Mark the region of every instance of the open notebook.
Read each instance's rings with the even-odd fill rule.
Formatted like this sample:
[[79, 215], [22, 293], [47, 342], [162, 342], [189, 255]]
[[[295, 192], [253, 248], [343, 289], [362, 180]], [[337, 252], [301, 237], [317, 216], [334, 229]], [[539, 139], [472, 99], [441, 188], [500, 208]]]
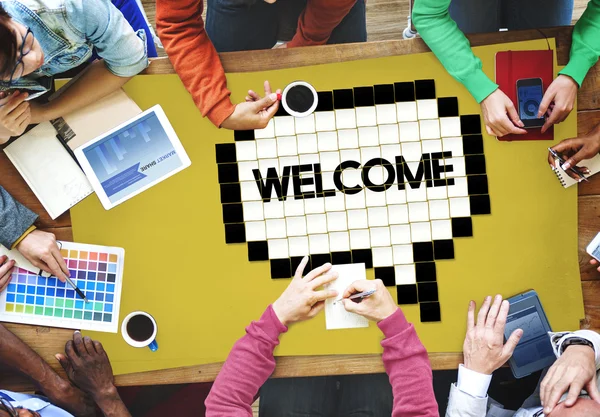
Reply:
[[[585, 177], [588, 178], [596, 173], [600, 172], [600, 154], [596, 155], [593, 158], [581, 161], [577, 166], [580, 167], [587, 167], [591, 173]], [[573, 185], [578, 183], [578, 181], [573, 179], [564, 172], [561, 168], [557, 168], [553, 167], [554, 172], [565, 189]]]
[[141, 109], [120, 89], [103, 99], [52, 122], [43, 122], [19, 138], [3, 150], [20, 173], [52, 219], [55, 219], [79, 202], [94, 192], [92, 186], [74, 158], [72, 150], [90, 141], [142, 112]]

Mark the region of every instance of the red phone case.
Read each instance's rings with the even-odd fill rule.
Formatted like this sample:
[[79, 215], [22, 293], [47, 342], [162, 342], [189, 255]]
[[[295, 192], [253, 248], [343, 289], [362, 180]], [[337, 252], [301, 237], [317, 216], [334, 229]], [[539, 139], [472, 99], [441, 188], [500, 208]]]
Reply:
[[[499, 87], [512, 101], [518, 112], [518, 106], [517, 89], [516, 84], [518, 79], [535, 78], [542, 78], [544, 94], [548, 87], [553, 81], [554, 77], [553, 70], [553, 50], [534, 50], [532, 51], [504, 51], [496, 53], [495, 79]], [[524, 135], [507, 135], [497, 139], [501, 141], [530, 140], [554, 140], [554, 130], [552, 126], [542, 135], [541, 128], [535, 128], [525, 129], [529, 132]]]

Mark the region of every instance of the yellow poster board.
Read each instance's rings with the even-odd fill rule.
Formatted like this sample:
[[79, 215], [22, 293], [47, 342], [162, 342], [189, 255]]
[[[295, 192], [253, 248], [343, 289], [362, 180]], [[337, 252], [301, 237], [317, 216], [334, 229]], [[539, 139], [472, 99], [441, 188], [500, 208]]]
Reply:
[[[269, 261], [249, 262], [246, 243], [226, 244], [214, 145], [234, 142], [234, 132], [216, 128], [201, 116], [176, 75], [137, 76], [126, 85], [125, 90], [143, 110], [160, 103], [166, 113], [192, 161], [192, 166], [108, 212], [93, 195], [71, 210], [75, 241], [126, 248], [120, 319], [135, 310], [148, 311], [158, 322], [158, 352], [132, 348], [125, 343], [120, 334], [87, 333], [103, 342], [116, 374], [144, 371], [223, 361], [236, 340], [244, 334], [244, 328], [284, 291], [290, 280], [271, 279]], [[584, 314], [577, 256], [577, 188], [563, 189], [546, 162], [547, 147], [561, 139], [576, 135], [576, 114], [574, 110], [570, 117], [555, 128], [555, 142], [501, 142], [484, 134], [483, 142], [492, 214], [472, 216], [473, 236], [454, 238], [454, 259], [436, 261], [441, 321], [422, 323], [418, 304], [401, 306], [429, 352], [459, 352], [463, 342], [468, 301], [499, 293], [506, 297], [532, 288], [537, 290], [554, 330], [575, 330]], [[421, 54], [254, 73], [228, 74], [228, 86], [233, 91], [232, 102], [242, 102], [248, 88], [259, 92], [266, 78], [274, 87], [281, 88], [294, 80], [307, 80], [319, 91], [428, 79], [434, 79], [437, 97], [457, 97], [461, 115], [480, 114], [480, 108], [464, 88], [447, 74], [433, 54]], [[309, 322], [293, 325], [276, 350], [276, 355], [309, 355], [379, 353], [382, 335], [375, 324], [365, 329], [325, 331], [325, 318], [322, 314]], [[487, 74], [493, 79], [495, 53], [502, 50], [546, 49], [546, 40], [474, 48]], [[373, 278], [373, 269], [367, 269], [368, 278]], [[395, 287], [390, 287], [391, 294], [396, 297]]]

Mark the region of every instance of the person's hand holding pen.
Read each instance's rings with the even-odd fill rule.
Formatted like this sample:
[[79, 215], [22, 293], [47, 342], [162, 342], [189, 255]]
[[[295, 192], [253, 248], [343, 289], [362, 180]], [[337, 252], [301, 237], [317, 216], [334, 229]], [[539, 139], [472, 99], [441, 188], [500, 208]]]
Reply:
[[34, 230], [25, 237], [16, 247], [19, 252], [36, 267], [57, 277], [61, 282], [65, 282], [70, 272], [61, 254], [54, 234], [45, 232], [38, 230]]
[[[342, 297], [342, 301], [346, 310], [363, 316], [372, 321], [379, 322], [395, 313], [398, 307], [388, 290], [387, 290], [380, 279], [375, 280], [359, 280], [352, 283], [344, 292]], [[349, 298], [355, 294], [366, 292], [374, 291], [372, 294], [363, 298], [353, 299]]]
[[[563, 154], [567, 157], [561, 167], [571, 178], [578, 181], [582, 178], [572, 168], [576, 168], [584, 174], [589, 174], [589, 170], [585, 167], [576, 167], [583, 160], [592, 158], [600, 152], [600, 123], [590, 132], [584, 136], [564, 140], [550, 149], [559, 154]], [[548, 162], [551, 166], [555, 166], [556, 158], [549, 151], [548, 158]]]

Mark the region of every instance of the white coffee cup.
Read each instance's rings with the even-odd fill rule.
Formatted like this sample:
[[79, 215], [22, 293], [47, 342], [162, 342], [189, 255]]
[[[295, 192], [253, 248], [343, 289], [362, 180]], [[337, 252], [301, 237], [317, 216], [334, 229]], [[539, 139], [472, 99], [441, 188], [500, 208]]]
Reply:
[[[123, 321], [121, 326], [121, 330], [122, 336], [127, 344], [128, 343], [131, 347], [141, 348], [148, 346], [152, 352], [158, 350], [158, 345], [156, 341], [157, 332], [158, 328], [155, 319], [148, 313], [141, 311], [134, 311], [126, 316]], [[132, 318], [139, 316], [145, 316], [151, 321], [153, 328], [152, 334], [148, 337], [143, 340], [138, 340], [129, 335], [132, 330], [127, 328]]]

